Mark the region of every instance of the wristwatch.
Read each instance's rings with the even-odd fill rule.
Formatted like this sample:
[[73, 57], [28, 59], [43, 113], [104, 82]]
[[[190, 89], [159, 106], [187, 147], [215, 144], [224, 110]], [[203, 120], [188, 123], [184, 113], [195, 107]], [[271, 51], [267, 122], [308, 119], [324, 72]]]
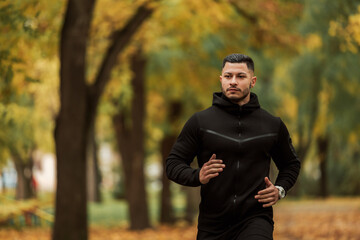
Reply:
[[282, 199], [285, 197], [286, 193], [283, 187], [279, 186], [274, 186], [278, 189], [279, 193], [279, 198]]

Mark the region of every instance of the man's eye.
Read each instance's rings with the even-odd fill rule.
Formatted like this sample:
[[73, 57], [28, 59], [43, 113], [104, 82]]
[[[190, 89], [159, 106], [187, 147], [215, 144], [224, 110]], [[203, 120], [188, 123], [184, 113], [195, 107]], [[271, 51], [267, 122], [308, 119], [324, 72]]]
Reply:
[[226, 78], [228, 79], [232, 77], [229, 75], [225, 75], [225, 79]]

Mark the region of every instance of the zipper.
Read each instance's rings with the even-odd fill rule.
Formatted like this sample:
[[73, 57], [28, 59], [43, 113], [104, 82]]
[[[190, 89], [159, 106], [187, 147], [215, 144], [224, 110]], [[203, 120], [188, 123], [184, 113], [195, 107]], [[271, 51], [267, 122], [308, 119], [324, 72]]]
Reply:
[[235, 188], [235, 192], [233, 200], [233, 205], [234, 203], [233, 208], [234, 208], [233, 215], [233, 219], [236, 219], [237, 211], [237, 197], [238, 187], [237, 187], [239, 183], [238, 174], [240, 167], [240, 161], [238, 160], [236, 164], [236, 175]]

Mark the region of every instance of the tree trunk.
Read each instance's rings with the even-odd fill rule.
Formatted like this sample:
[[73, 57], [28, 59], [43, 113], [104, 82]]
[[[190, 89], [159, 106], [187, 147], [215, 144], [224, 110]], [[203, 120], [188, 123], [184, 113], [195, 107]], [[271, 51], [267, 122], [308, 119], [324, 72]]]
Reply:
[[320, 189], [319, 193], [321, 197], [325, 198], [328, 197], [327, 170], [328, 149], [329, 144], [329, 140], [328, 136], [317, 137], [318, 154], [320, 162], [319, 166], [320, 170]]
[[88, 137], [90, 113], [89, 112], [89, 102], [85, 77], [85, 67], [86, 47], [88, 39], [88, 34], [95, 0], [82, 1], [69, 0], [61, 34], [60, 59], [61, 68], [60, 69], [60, 96], [61, 108], [56, 120], [55, 137], [57, 164], [57, 185], [55, 215], [55, 222], [53, 232], [53, 240], [60, 240], [66, 239], [70, 240], [85, 240], [88, 238], [86, 188], [86, 146]]
[[126, 116], [123, 110], [112, 118], [114, 125], [124, 170], [125, 196], [128, 202], [129, 207], [130, 225], [130, 229], [135, 230], [144, 229], [150, 227], [150, 223], [148, 214], [147, 199], [145, 187], [144, 162], [145, 154], [144, 142], [145, 132], [144, 128], [145, 110], [145, 75], [146, 61], [140, 50], [133, 57], [131, 61], [131, 68], [134, 75], [132, 81], [133, 95], [131, 107], [131, 116]]
[[[352, 194], [356, 196], [360, 195], [360, 181], [357, 174], [358, 174], [358, 171], [356, 171], [356, 173], [355, 178], [353, 182], [354, 186], [352, 193]], [[360, 166], [358, 165], [360, 158], [360, 150], [358, 149], [356, 149], [353, 154], [353, 157], [352, 162], [354, 165], [355, 166]]]
[[172, 147], [176, 140], [176, 136], [175, 135], [171, 135], [164, 138], [161, 144], [162, 166], [163, 166], [162, 181], [161, 203], [160, 210], [160, 222], [163, 223], [171, 224], [175, 222], [174, 214], [171, 202], [170, 181], [167, 176], [166, 173], [165, 168], [166, 164], [166, 160], [170, 152]]
[[94, 124], [93, 124], [90, 129], [90, 133], [88, 141], [87, 150], [88, 150], [87, 155], [87, 184], [88, 182], [87, 195], [88, 201], [100, 203], [102, 201], [100, 188], [101, 186], [101, 174], [98, 161], [98, 146], [96, 140], [95, 132], [95, 128]]
[[191, 224], [194, 223], [196, 219], [195, 219], [198, 214], [199, 209], [200, 197], [200, 187], [187, 187], [184, 189], [186, 196], [186, 204], [185, 217], [185, 221], [186, 221]]
[[21, 159], [21, 157], [17, 154], [12, 153], [12, 157], [14, 161], [15, 167], [17, 174], [16, 196], [16, 200], [21, 200], [30, 199], [36, 196], [35, 188], [34, 188], [32, 180], [33, 180], [33, 159], [31, 153], [27, 160]]
[[57, 185], [54, 228], [53, 229], [53, 240], [87, 240], [87, 209], [86, 158], [86, 147], [91, 127], [94, 123], [99, 100], [110, 77], [111, 70], [115, 65], [117, 57], [129, 42], [131, 38], [143, 23], [151, 15], [152, 10], [147, 7], [146, 3], [139, 7], [137, 11], [123, 28], [113, 32], [113, 41], [106, 53], [93, 85], [88, 86], [85, 79], [86, 61], [86, 50], [88, 39], [88, 34], [95, 0], [69, 0], [61, 33], [60, 58], [60, 111], [56, 119], [55, 140], [57, 163]]
[[[186, 205], [185, 216], [185, 220], [190, 223], [194, 223], [195, 218], [198, 214], [199, 209], [200, 197], [200, 187], [184, 187], [184, 189], [186, 196]], [[190, 167], [197, 168], [198, 166], [197, 162], [193, 161]]]
[[[299, 117], [297, 122], [298, 124], [298, 134], [299, 138], [298, 140], [298, 144], [295, 148], [297, 155], [300, 160], [300, 161], [304, 162], [304, 160], [307, 154], [310, 147], [310, 139], [305, 136], [306, 134], [305, 130], [304, 132], [303, 121], [302, 123]], [[300, 192], [302, 181], [301, 183], [301, 178], [298, 178], [295, 184], [287, 195], [299, 197], [297, 196], [300, 196]]]

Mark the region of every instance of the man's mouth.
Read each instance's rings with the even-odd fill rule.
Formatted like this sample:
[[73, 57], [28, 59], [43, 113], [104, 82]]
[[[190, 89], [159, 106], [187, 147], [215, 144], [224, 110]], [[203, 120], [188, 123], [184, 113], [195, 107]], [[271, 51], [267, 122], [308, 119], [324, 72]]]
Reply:
[[241, 89], [237, 88], [228, 88], [227, 91], [232, 92], [237, 91], [241, 91]]

